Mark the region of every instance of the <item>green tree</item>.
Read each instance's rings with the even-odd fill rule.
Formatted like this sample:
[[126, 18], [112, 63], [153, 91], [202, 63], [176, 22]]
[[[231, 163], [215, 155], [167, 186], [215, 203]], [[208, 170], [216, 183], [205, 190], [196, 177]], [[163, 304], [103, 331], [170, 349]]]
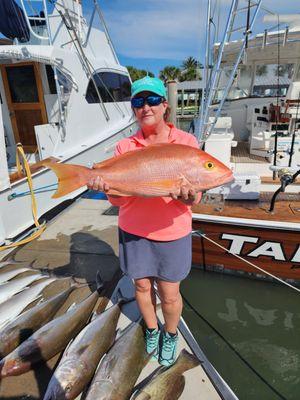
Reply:
[[180, 79], [181, 73], [180, 69], [177, 67], [169, 65], [169, 66], [164, 67], [164, 69], [160, 71], [159, 76], [159, 78], [165, 82], [172, 80], [176, 80], [178, 81]]
[[146, 76], [154, 77], [154, 74], [151, 72], [143, 69], [139, 69], [132, 66], [128, 66], [126, 67], [130, 75], [132, 81], [134, 82], [134, 81], [142, 78]]
[[203, 70], [203, 65], [194, 58], [190, 56], [185, 59], [182, 63], [181, 70], [181, 74], [180, 81], [202, 80], [201, 72], [202, 68]]

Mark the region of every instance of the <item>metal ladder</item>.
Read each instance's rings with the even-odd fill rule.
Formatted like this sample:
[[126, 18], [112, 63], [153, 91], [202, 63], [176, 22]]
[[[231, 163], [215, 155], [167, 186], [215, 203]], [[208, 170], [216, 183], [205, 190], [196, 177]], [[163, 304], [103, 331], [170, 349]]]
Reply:
[[[214, 64], [210, 74], [204, 75], [205, 79], [204, 86], [206, 88], [201, 106], [200, 114], [200, 123], [198, 135], [199, 141], [203, 143], [210, 136], [221, 113], [225, 101], [235, 78], [236, 72], [248, 43], [248, 37], [251, 32], [259, 10], [261, 6], [262, 0], [232, 0], [229, 13], [222, 40], [219, 46], [217, 58]], [[237, 33], [241, 32], [241, 37], [239, 38], [240, 46], [239, 50], [227, 83], [224, 88], [220, 88], [219, 84], [222, 72], [221, 63], [224, 53], [225, 44], [229, 42], [233, 33]], [[211, 22], [211, 1], [209, 0], [208, 4], [207, 19], [206, 56], [206, 68], [209, 68], [209, 50], [210, 42], [209, 33], [210, 31], [209, 26]], [[217, 91], [221, 89], [223, 90], [222, 96], [220, 102], [212, 120], [209, 119], [209, 112]], [[243, 14], [247, 13], [246, 20], [246, 25], [236, 26], [236, 18], [239, 15]], [[247, 6], [241, 4], [247, 2]]]

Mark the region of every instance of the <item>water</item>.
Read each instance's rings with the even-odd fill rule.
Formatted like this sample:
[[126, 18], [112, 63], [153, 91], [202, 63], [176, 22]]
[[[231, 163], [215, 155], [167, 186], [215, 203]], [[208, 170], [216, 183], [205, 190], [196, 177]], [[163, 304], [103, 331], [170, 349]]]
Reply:
[[182, 294], [186, 300], [183, 315], [196, 339], [210, 361], [234, 391], [241, 400], [275, 400], [279, 399], [300, 400], [300, 295], [292, 290], [277, 284], [235, 277], [193, 269], [188, 278], [182, 282]]

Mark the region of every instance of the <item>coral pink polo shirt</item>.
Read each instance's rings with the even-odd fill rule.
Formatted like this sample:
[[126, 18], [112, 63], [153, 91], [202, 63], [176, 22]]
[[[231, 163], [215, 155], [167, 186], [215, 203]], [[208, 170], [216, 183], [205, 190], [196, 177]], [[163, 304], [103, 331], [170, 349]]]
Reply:
[[[157, 197], [147, 198], [134, 196], [114, 198], [108, 196], [109, 201], [114, 205], [120, 207], [119, 212], [119, 227], [123, 230], [130, 233], [153, 240], [162, 241], [168, 241], [178, 239], [185, 236], [191, 232], [192, 218], [191, 207], [184, 204], [178, 200], [174, 200], [169, 197]], [[135, 135], [121, 140], [117, 145], [115, 151], [115, 155], [120, 155], [132, 150], [139, 149], [148, 145], [144, 138], [141, 130], [138, 130]], [[169, 143], [174, 143], [188, 145], [194, 147], [199, 148], [197, 140], [193, 135], [178, 129], [173, 124], [168, 124], [171, 128], [168, 140]]]

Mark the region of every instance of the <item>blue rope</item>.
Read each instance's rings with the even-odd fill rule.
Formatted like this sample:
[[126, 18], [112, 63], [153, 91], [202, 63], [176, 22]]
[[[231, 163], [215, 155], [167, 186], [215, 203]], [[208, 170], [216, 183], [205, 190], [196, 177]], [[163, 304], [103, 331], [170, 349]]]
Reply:
[[[34, 193], [41, 193], [49, 191], [49, 190], [43, 190], [46, 189], [53, 187], [53, 189], [49, 189], [52, 190], [56, 190], [58, 185], [56, 184], [53, 184], [49, 185], [43, 186], [34, 190]], [[31, 193], [29, 192], [31, 191], [23, 191], [25, 192], [15, 193], [17, 192], [11, 193], [8, 197], [8, 199], [9, 201], [19, 197], [23, 197]]]

